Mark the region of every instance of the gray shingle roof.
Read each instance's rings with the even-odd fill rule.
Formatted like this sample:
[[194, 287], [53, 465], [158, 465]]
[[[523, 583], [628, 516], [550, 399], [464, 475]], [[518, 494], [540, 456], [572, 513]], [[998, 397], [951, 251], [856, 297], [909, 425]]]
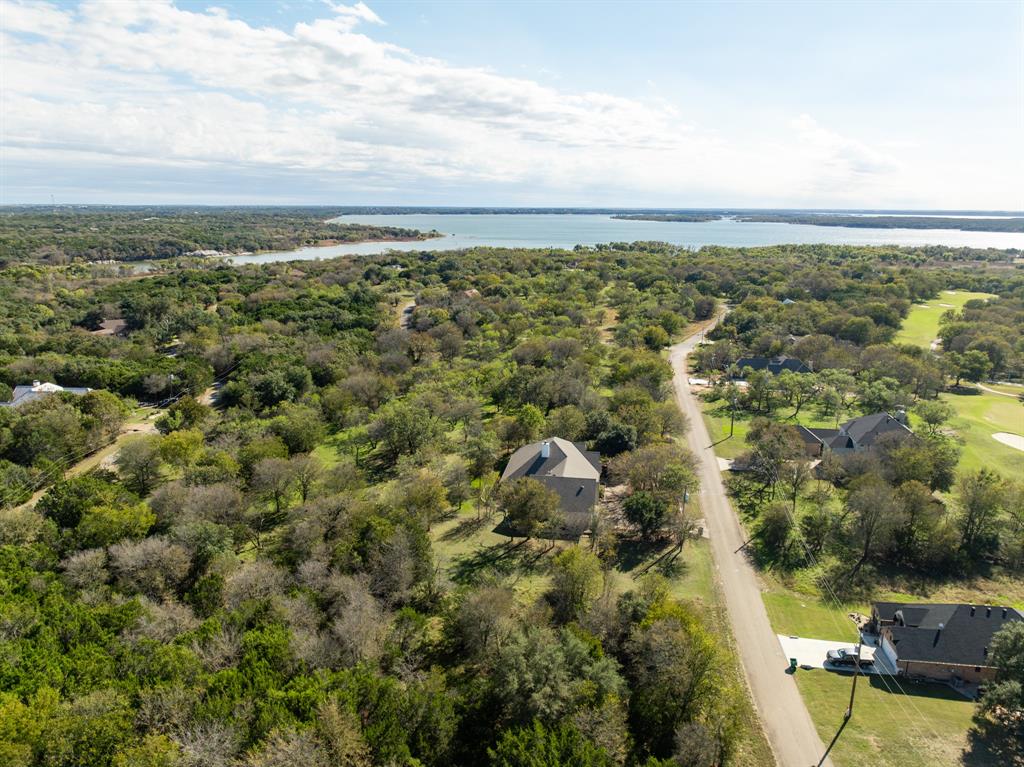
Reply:
[[[600, 454], [561, 438], [553, 437], [520, 448], [513, 453], [501, 477], [502, 481], [526, 477], [537, 480], [558, 493], [563, 516], [547, 533], [553, 537], [573, 539], [577, 538], [590, 526], [592, 510], [597, 501], [601, 469]], [[549, 455], [545, 458], [541, 452], [546, 441], [550, 445]]]
[[745, 368], [749, 367], [754, 370], [766, 370], [772, 374], [777, 374], [785, 370], [801, 373], [811, 372], [809, 367], [804, 364], [801, 360], [783, 355], [775, 357], [755, 356], [742, 357], [735, 362], [736, 368], [741, 371]]
[[842, 425], [841, 432], [849, 436], [860, 447], [869, 447], [882, 435], [887, 433], [896, 432], [908, 435], [912, 434], [911, 430], [889, 413], [875, 413], [848, 421]]
[[903, 624], [890, 627], [894, 645], [899, 661], [916, 661], [974, 666], [991, 666], [987, 652], [994, 634], [1009, 623], [1024, 620], [1023, 616], [1015, 609], [995, 606], [973, 606], [965, 604], [914, 604], [885, 602], [874, 604], [875, 612], [884, 620], [894, 620], [898, 611], [903, 619]]
[[[554, 437], [549, 439], [529, 444], [520, 448], [513, 453], [502, 475], [502, 480], [524, 476], [537, 477], [570, 477], [580, 479], [591, 479], [597, 481], [600, 477], [600, 455], [562, 438]], [[550, 443], [550, 454], [547, 459], [541, 455], [544, 442]]]

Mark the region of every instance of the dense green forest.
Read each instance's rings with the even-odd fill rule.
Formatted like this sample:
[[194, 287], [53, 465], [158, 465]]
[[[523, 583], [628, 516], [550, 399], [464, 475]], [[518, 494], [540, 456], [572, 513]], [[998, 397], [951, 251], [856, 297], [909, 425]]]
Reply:
[[[0, 272], [0, 383], [9, 388], [37, 379], [101, 390], [85, 396], [54, 395], [0, 414], [0, 760], [13, 765], [255, 765], [624, 765], [709, 767], [759, 763], [757, 725], [715, 606], [675, 593], [670, 569], [629, 570], [632, 552], [645, 547], [686, 558], [697, 520], [679, 501], [696, 488], [692, 458], [680, 439], [688, 427], [673, 402], [664, 348], [698, 322], [730, 309], [697, 357], [717, 377], [741, 354], [799, 354], [815, 366], [812, 376], [710, 390], [762, 419], [750, 429], [751, 472], [732, 486], [764, 564], [799, 569], [805, 543], [827, 567], [857, 566], [855, 585], [886, 562], [899, 573], [1018, 571], [1024, 562], [1024, 516], [1020, 480], [994, 466], [976, 473], [958, 470], [958, 445], [943, 432], [940, 391], [987, 377], [1020, 378], [1024, 367], [1024, 276], [995, 251], [817, 246], [686, 250], [652, 242], [562, 251], [481, 249], [241, 266], [210, 262], [131, 275], [110, 264], [15, 264]], [[536, 482], [496, 482], [512, 449], [549, 434], [585, 443], [603, 454], [606, 486], [622, 494], [622, 518], [598, 517], [578, 546], [552, 539], [560, 512]], [[835, 418], [906, 406], [932, 428], [901, 453], [830, 467], [831, 475], [811, 478], [780, 412], [802, 409]], [[995, 294], [944, 319], [939, 353], [892, 343], [911, 306], [952, 287]], [[521, 533], [490, 552], [468, 551], [440, 566], [438, 527], [454, 519], [452, 537], [510, 521]], [[117, 438], [112, 460], [85, 473], [67, 472], [79, 458]], [[1013, 687], [983, 717], [1014, 709]], [[150, 429], [123, 436], [133, 418]], [[1013, 738], [1016, 718], [999, 724]]]
[[179, 257], [196, 251], [211, 250], [227, 253], [290, 250], [305, 246], [343, 242], [426, 239], [438, 235], [400, 228], [331, 223], [326, 220], [337, 216], [337, 210], [324, 208], [219, 208], [74, 206], [70, 207], [19, 206], [0, 208], [0, 267], [27, 260], [58, 264], [79, 260], [115, 260], [133, 261]]

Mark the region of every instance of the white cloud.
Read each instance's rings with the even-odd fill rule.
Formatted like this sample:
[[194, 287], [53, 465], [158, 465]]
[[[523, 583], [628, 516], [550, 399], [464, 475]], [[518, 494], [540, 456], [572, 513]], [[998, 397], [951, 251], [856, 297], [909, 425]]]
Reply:
[[[365, 4], [326, 4], [324, 17], [285, 30], [253, 26], [216, 7], [199, 13], [179, 9], [167, 0], [89, 0], [74, 8], [34, 2], [2, 3], [2, 142], [5, 161], [18, 165], [20, 179], [89, 157], [92, 168], [108, 159], [113, 169], [128, 163], [176, 168], [199, 176], [235, 165], [285, 179], [309, 178], [309, 199], [343, 192], [345, 201], [376, 201], [372, 195], [389, 188], [409, 200], [430, 201], [434, 189], [463, 194], [462, 203], [494, 202], [533, 192], [535, 200], [582, 204], [810, 204], [828, 194], [827, 204], [880, 205], [911, 187], [904, 168], [885, 153], [825, 128], [806, 114], [781, 127], [785, 135], [770, 142], [753, 126], [746, 141], [726, 140], [712, 127], [695, 125], [663, 96], [652, 102], [605, 93], [562, 90], [480, 68], [460, 67], [375, 39], [361, 29], [385, 22]], [[116, 172], [95, 181], [106, 190], [118, 182]]]

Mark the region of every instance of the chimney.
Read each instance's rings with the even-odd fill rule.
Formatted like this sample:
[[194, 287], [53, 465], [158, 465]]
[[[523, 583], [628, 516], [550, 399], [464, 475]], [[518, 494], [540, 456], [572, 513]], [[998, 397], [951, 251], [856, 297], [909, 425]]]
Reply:
[[35, 379], [32, 384], [33, 388], [37, 388], [41, 386], [41, 381], [37, 379]]
[[541, 457], [545, 459], [550, 458], [550, 442], [546, 440], [542, 442], [541, 451]]

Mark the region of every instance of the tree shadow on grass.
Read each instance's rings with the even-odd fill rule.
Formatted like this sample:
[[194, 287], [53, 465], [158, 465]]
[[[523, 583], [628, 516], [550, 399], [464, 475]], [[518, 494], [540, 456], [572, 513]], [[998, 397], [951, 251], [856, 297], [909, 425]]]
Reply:
[[1009, 767], [1024, 767], [1024, 743], [1012, 733], [1008, 733], [986, 717], [979, 714], [974, 717], [974, 726], [968, 731], [968, 745], [961, 757], [962, 764], [968, 767], [992, 767], [999, 765]]
[[688, 563], [679, 557], [683, 549], [670, 540], [658, 539], [651, 541], [637, 538], [621, 540], [618, 546], [615, 567], [621, 572], [630, 574], [633, 578], [638, 578], [650, 572], [657, 572], [670, 579], [682, 576], [688, 568]]
[[547, 556], [552, 549], [548, 546], [525, 540], [517, 542], [509, 541], [481, 547], [470, 553], [453, 560], [451, 567], [451, 578], [459, 584], [470, 584], [475, 583], [488, 576], [518, 576], [530, 574], [540, 574], [547, 571]]
[[479, 517], [468, 517], [460, 521], [441, 536], [441, 540], [448, 541], [454, 541], [466, 539], [478, 533], [492, 522], [491, 516], [486, 515]]
[[656, 554], [664, 554], [665, 550], [669, 548], [671, 544], [663, 540], [655, 540], [651, 541], [639, 538], [625, 538], [620, 539], [616, 553], [615, 567], [622, 572], [630, 573], [645, 563]]

